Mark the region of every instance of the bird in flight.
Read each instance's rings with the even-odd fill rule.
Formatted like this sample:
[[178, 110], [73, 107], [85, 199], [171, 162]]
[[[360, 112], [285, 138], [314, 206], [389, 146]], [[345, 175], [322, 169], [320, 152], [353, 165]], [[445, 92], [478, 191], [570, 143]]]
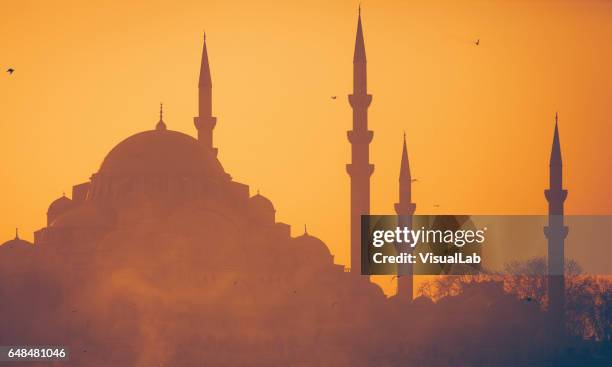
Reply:
[[416, 179], [412, 179], [411, 182], [418, 182], [418, 179], [414, 178]]
[[338, 96], [331, 96], [331, 99], [335, 100], [337, 97]]
[[477, 46], [480, 44], [480, 39], [478, 39], [473, 43]]
[[12, 68], [9, 68], [5, 71], [11, 75], [16, 71]]
[[434, 207], [440, 207], [440, 205], [438, 204], [434, 204]]

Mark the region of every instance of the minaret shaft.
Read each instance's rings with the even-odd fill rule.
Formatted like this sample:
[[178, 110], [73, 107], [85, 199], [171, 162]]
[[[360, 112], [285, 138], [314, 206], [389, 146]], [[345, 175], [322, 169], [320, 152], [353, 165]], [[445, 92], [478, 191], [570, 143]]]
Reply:
[[543, 229], [548, 240], [548, 271], [547, 282], [548, 286], [549, 308], [548, 312], [551, 331], [555, 335], [563, 335], [565, 332], [565, 290], [564, 267], [564, 242], [568, 232], [568, 228], [564, 223], [564, 202], [567, 196], [567, 190], [563, 189], [562, 178], [562, 164], [560, 144], [558, 129], [557, 116], [556, 119], [555, 128], [551, 153], [549, 173], [550, 174], [549, 189], [545, 190], [545, 196], [549, 204], [548, 217], [548, 225]]
[[[395, 205], [395, 211], [398, 217], [398, 227], [402, 228], [405, 227], [412, 229], [412, 217], [416, 209], [416, 204], [412, 202], [411, 187], [412, 181], [406, 143], [406, 139], [404, 134], [404, 139], [401, 162], [399, 180], [399, 201]], [[397, 296], [406, 300], [411, 301], [413, 297], [413, 268], [412, 264], [402, 264], [398, 269]], [[399, 250], [406, 253], [412, 253], [412, 248], [408, 245], [399, 246]]]
[[359, 274], [361, 269], [361, 246], [360, 242], [361, 230], [361, 215], [368, 215], [370, 211], [370, 177], [374, 170], [374, 165], [369, 163], [369, 145], [373, 137], [373, 132], [368, 130], [368, 122], [367, 111], [373, 97], [367, 93], [367, 79], [365, 49], [361, 19], [359, 15], [353, 65], [353, 94], [348, 96], [350, 104], [353, 110], [353, 129], [346, 134], [351, 145], [351, 163], [346, 166], [351, 182], [351, 214], [350, 223], [351, 229], [350, 236], [351, 272]]
[[199, 86], [199, 92], [198, 109], [200, 117], [212, 117], [212, 85], [206, 86]]
[[353, 94], [356, 95], [367, 94], [367, 62], [364, 60], [359, 60], [356, 62], [354, 62], [353, 75]]

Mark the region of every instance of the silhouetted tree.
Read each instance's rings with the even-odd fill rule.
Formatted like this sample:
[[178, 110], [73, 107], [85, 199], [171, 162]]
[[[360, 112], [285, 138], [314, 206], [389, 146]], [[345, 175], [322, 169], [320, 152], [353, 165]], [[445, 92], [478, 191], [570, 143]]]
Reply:
[[[565, 264], [566, 286], [566, 305], [567, 327], [569, 334], [585, 338], [590, 338], [600, 341], [612, 341], [612, 315], [610, 310], [612, 303], [612, 281], [606, 278], [584, 275], [580, 265], [572, 259], [566, 259]], [[537, 304], [545, 310], [548, 302], [546, 277], [547, 267], [545, 258], [538, 257], [523, 261], [516, 261], [506, 264], [503, 273], [484, 273], [477, 275], [449, 276], [441, 276], [429, 281], [423, 282], [418, 289], [418, 294], [437, 300], [447, 297], [460, 295], [467, 284], [477, 284], [484, 281], [504, 281], [504, 290], [520, 299]]]

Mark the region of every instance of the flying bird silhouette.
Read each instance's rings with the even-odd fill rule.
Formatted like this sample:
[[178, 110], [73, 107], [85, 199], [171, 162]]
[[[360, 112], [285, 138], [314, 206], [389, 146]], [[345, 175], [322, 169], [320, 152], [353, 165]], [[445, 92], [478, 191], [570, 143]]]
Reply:
[[9, 68], [5, 71], [11, 75], [14, 73], [15, 69], [11, 68]]
[[336, 96], [331, 96], [331, 99], [334, 100], [338, 97]]
[[473, 43], [477, 46], [479, 46], [480, 43], [480, 39], [478, 39]]
[[416, 179], [412, 179], [411, 182], [418, 182], [418, 179], [414, 178]]
[[440, 205], [438, 204], [434, 204], [434, 207], [440, 207]]

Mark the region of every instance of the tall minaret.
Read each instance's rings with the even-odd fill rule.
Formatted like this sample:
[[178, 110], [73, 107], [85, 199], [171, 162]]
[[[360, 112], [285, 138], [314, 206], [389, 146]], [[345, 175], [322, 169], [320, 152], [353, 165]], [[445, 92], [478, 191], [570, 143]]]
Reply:
[[[411, 185], [412, 181], [406, 143], [406, 135], [404, 134], [403, 148], [401, 162], [399, 178], [399, 201], [395, 205], [395, 211], [398, 216], [398, 226], [411, 229], [412, 225], [412, 217], [416, 208], [416, 204], [412, 202], [411, 193]], [[397, 294], [398, 297], [411, 301], [413, 296], [413, 269], [412, 264], [403, 264], [399, 269], [398, 273]], [[411, 252], [412, 248], [409, 246], [400, 246], [401, 252]]]
[[353, 110], [353, 129], [347, 132], [348, 139], [352, 147], [351, 158], [351, 163], [346, 166], [351, 182], [351, 216], [350, 221], [351, 231], [350, 235], [351, 251], [351, 272], [359, 274], [361, 270], [360, 230], [361, 226], [361, 215], [368, 215], [370, 211], [370, 177], [374, 170], [374, 165], [369, 163], [369, 145], [373, 137], [373, 132], [368, 130], [367, 111], [372, 99], [371, 95], [367, 93], [366, 57], [361, 18], [359, 10], [353, 65], [353, 93], [348, 96], [349, 102]]
[[198, 131], [198, 139], [204, 146], [212, 151], [216, 154], [217, 150], [212, 144], [212, 136], [213, 130], [216, 124], [216, 117], [212, 117], [212, 84], [206, 44], [206, 34], [204, 34], [204, 41], [201, 62], [199, 81], [198, 88], [199, 86], [199, 116], [194, 118], [194, 124]]
[[567, 196], [567, 190], [563, 190], [562, 179], [562, 163], [561, 152], [558, 128], [558, 116], [555, 114], [555, 127], [550, 160], [550, 178], [549, 189], [545, 190], [545, 196], [549, 205], [548, 225], [543, 229], [548, 240], [548, 276], [547, 278], [548, 286], [550, 326], [552, 335], [563, 335], [565, 331], [565, 294], [564, 271], [564, 241], [568, 233], [568, 227], [564, 225], [564, 202]]

